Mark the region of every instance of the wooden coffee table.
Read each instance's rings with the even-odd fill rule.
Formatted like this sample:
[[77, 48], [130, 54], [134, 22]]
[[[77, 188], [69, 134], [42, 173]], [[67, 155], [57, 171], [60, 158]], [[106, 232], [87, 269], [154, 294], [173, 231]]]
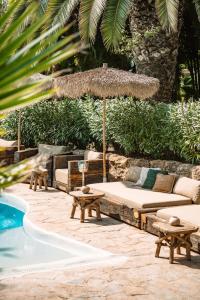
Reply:
[[76, 212], [76, 207], [79, 206], [81, 211], [81, 213], [80, 222], [83, 223], [85, 219], [85, 210], [88, 209], [88, 216], [91, 217], [92, 217], [92, 209], [95, 209], [96, 211], [96, 216], [97, 220], [101, 221], [100, 208], [100, 200], [104, 195], [104, 193], [95, 191], [91, 191], [87, 194], [85, 194], [80, 191], [73, 191], [69, 193], [72, 197], [73, 195], [73, 201], [71, 214], [71, 218], [74, 218], [75, 210]]
[[190, 240], [190, 238], [191, 234], [197, 231], [198, 231], [198, 227], [197, 227], [190, 225], [185, 225], [173, 226], [168, 223], [160, 222], [155, 222], [154, 224], [153, 222], [153, 227], [158, 230], [159, 230], [159, 238], [156, 242], [157, 246], [155, 257], [159, 257], [161, 247], [164, 246], [168, 246], [170, 250], [169, 262], [173, 264], [174, 256], [174, 250], [177, 249], [177, 254], [181, 254], [181, 252], [180, 248], [183, 247], [186, 249], [186, 256], [188, 260], [191, 260], [191, 255], [190, 253], [192, 244]]

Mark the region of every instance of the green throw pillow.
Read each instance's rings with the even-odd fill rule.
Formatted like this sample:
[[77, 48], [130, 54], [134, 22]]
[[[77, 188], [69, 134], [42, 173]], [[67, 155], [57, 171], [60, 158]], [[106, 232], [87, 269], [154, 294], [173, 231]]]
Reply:
[[152, 169], [150, 168], [147, 174], [146, 180], [145, 181], [142, 187], [145, 189], [152, 189], [155, 183], [157, 174], [161, 174], [159, 173], [166, 175], [168, 174], [168, 172], [160, 170]]

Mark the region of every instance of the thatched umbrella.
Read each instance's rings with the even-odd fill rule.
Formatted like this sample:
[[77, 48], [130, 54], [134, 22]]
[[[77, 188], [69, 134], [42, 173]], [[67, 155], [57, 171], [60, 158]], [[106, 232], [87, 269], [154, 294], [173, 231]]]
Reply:
[[159, 80], [155, 78], [144, 75], [134, 74], [130, 72], [116, 69], [112, 68], [108, 68], [107, 64], [103, 64], [103, 67], [73, 74], [67, 76], [61, 77], [57, 77], [54, 81], [54, 85], [56, 89], [57, 97], [64, 97], [75, 98], [80, 97], [86, 94], [94, 95], [103, 99], [103, 167], [103, 176], [105, 182], [106, 180], [106, 99], [111, 97], [120, 96], [130, 96], [141, 99], [151, 98], [159, 89]]

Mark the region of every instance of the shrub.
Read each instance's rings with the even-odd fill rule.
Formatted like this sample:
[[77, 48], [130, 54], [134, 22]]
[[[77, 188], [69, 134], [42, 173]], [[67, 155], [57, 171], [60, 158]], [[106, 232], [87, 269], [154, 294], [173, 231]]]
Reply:
[[[113, 143], [123, 153], [128, 155], [132, 154], [152, 156], [152, 158], [181, 159], [186, 161], [195, 162], [199, 161], [200, 155], [200, 102], [195, 102], [171, 104], [153, 102], [137, 101], [129, 98], [125, 99], [120, 99], [108, 100], [107, 105], [107, 143]], [[84, 100], [65, 100], [58, 102], [45, 102], [23, 109], [22, 140], [26, 146], [35, 146], [37, 143], [42, 142], [58, 145], [72, 143], [80, 148], [86, 147], [88, 143], [92, 142], [96, 145], [97, 149], [101, 149], [102, 137], [102, 106], [101, 101], [95, 101], [89, 97]], [[3, 126], [7, 131], [7, 138], [11, 139], [16, 138], [17, 118], [17, 113], [11, 113], [3, 122]]]

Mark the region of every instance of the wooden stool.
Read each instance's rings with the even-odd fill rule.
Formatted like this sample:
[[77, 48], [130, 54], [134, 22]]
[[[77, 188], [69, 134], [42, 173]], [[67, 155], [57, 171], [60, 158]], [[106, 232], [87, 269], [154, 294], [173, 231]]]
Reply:
[[34, 186], [34, 191], [38, 190], [37, 189], [37, 185], [39, 185], [40, 190], [42, 187], [42, 183], [44, 186], [46, 191], [47, 190], [48, 190], [47, 182], [48, 174], [48, 170], [41, 167], [40, 166], [37, 170], [33, 170], [31, 176], [30, 184], [29, 188], [32, 189], [33, 184]]
[[188, 260], [191, 260], [191, 255], [190, 253], [192, 244], [190, 240], [190, 238], [191, 234], [199, 230], [198, 229], [197, 227], [191, 225], [187, 225], [173, 226], [167, 223], [161, 222], [155, 222], [154, 224], [153, 222], [153, 227], [158, 230], [159, 230], [159, 238], [156, 242], [157, 246], [156, 250], [155, 257], [159, 257], [161, 247], [164, 246], [168, 246], [170, 250], [169, 262], [172, 264], [174, 259], [174, 250], [177, 249], [177, 254], [181, 254], [181, 247], [184, 247], [186, 250], [186, 256]]
[[76, 212], [76, 207], [79, 206], [81, 211], [81, 215], [80, 220], [81, 223], [84, 223], [85, 217], [85, 210], [88, 209], [88, 216], [91, 217], [92, 217], [92, 209], [95, 209], [96, 211], [96, 216], [97, 220], [101, 221], [100, 208], [100, 198], [104, 196], [104, 193], [94, 191], [87, 193], [89, 194], [84, 194], [80, 191], [74, 191], [69, 193], [72, 197], [73, 196], [74, 201], [72, 205], [71, 218], [74, 218], [75, 210]]

